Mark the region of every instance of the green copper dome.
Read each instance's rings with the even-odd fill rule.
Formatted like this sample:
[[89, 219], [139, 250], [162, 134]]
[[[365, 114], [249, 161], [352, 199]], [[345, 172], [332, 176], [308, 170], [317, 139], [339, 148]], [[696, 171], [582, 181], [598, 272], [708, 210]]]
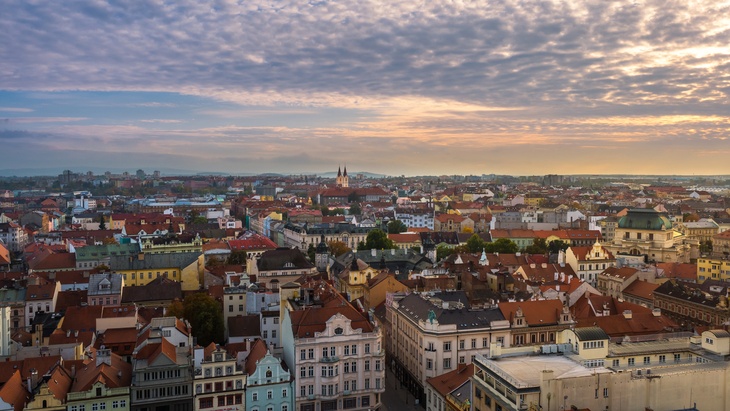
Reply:
[[672, 224], [666, 213], [660, 213], [652, 209], [630, 209], [626, 216], [620, 218], [618, 225], [619, 228], [658, 230], [672, 230]]

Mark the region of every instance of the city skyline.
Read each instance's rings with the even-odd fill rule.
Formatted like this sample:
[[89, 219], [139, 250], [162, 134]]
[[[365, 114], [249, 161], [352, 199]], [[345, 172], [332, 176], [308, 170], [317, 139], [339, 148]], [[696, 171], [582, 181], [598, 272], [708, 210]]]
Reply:
[[0, 46], [0, 141], [4, 152], [2, 169], [52, 168], [80, 171], [88, 169], [171, 169], [238, 174], [327, 172], [336, 164], [348, 164], [348, 169], [391, 175], [494, 174], [522, 175], [567, 174], [651, 174], [730, 175], [730, 165], [721, 159], [729, 154], [730, 2], [585, 2], [577, 3], [525, 1], [477, 2], [429, 2], [325, 1], [305, 3], [285, 0], [263, 2], [148, 2], [119, 6], [104, 2], [31, 4], [14, 0], [5, 5], [0, 28], [10, 34]]

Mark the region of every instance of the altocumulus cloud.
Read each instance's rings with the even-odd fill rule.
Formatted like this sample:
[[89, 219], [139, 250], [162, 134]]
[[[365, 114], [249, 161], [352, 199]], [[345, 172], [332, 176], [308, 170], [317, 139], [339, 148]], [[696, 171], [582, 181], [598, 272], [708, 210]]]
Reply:
[[[224, 132], [211, 128], [155, 131], [157, 136], [174, 135], [176, 144], [185, 145], [193, 133], [226, 135], [216, 144], [250, 146], [236, 135], [263, 139], [282, 132], [312, 142], [338, 135], [347, 139], [351, 148], [360, 139], [379, 139], [406, 149], [418, 149], [418, 142], [432, 142], [439, 150], [422, 149], [431, 158], [456, 138], [477, 148], [504, 149], [516, 141], [521, 145], [590, 147], [598, 142], [620, 145], [662, 142], [673, 148], [688, 148], [693, 140], [712, 146], [728, 135], [728, 94], [730, 90], [730, 1], [651, 0], [642, 2], [593, 0], [576, 2], [554, 1], [300, 1], [296, 0], [133, 2], [125, 4], [102, 2], [5, 2], [0, 31], [13, 34], [0, 43], [0, 89], [40, 91], [92, 90], [109, 91], [164, 91], [196, 95], [246, 105], [281, 107], [332, 107], [374, 111], [373, 117], [331, 127], [277, 130], [269, 128], [230, 129]], [[329, 145], [330, 155], [341, 155], [348, 145]], [[285, 149], [291, 145], [281, 138], [274, 145]], [[679, 115], [687, 121], [661, 121]], [[322, 158], [321, 154], [309, 152], [307, 159]]]

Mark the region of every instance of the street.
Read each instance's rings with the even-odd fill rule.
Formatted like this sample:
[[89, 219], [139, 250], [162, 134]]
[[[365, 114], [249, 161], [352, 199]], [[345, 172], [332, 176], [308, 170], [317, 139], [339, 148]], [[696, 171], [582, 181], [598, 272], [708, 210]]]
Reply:
[[382, 396], [382, 411], [423, 411], [426, 404], [415, 405], [416, 400], [405, 388], [401, 388], [399, 383], [395, 376], [387, 366], [386, 369], [386, 389]]

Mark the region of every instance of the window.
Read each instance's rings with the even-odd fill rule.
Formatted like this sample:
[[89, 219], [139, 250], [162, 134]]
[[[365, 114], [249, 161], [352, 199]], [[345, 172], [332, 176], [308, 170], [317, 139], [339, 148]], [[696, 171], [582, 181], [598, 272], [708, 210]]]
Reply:
[[114, 400], [112, 403], [112, 408], [114, 409], [119, 408], [119, 402], [118, 400]]
[[300, 396], [303, 397], [307, 395], [306, 392], [306, 386], [302, 385], [301, 387], [300, 385]]
[[366, 371], [370, 371], [370, 362], [369, 360], [365, 360], [364, 365], [364, 370]]
[[450, 369], [451, 367], [451, 360], [450, 358], [447, 358], [443, 359], [443, 368], [446, 369]]
[[604, 398], [608, 398], [608, 388], [604, 388], [603, 390], [603, 394]]
[[665, 363], [666, 361], [666, 355], [659, 355], [659, 363]]
[[267, 399], [271, 400], [272, 398], [273, 400], [273, 392], [272, 390], [268, 390], [267, 393]]
[[650, 358], [649, 356], [645, 356], [643, 359], [644, 366], [645, 365], [651, 364], [650, 363]]
[[268, 337], [268, 331], [266, 330], [265, 329], [262, 333], [262, 337], [265, 339], [269, 338]]
[[464, 350], [465, 348], [465, 340], [459, 340], [459, 348], [460, 350]]
[[277, 330], [272, 330], [271, 336], [274, 340], [276, 338], [277, 334]]
[[308, 358], [310, 359], [314, 359], [314, 349], [309, 349], [308, 352]]
[[351, 347], [351, 351], [352, 355], [357, 355], [357, 345], [352, 345]]
[[619, 361], [618, 359], [614, 359], [612, 363], [613, 367], [618, 367], [619, 365]]
[[258, 394], [257, 392], [253, 392], [252, 395], [252, 401], [258, 401]]
[[282, 391], [282, 397], [285, 398], [286, 398], [288, 394], [288, 390], [285, 388], [283, 388]]
[[473, 338], [472, 340], [471, 338], [471, 348], [474, 349], [475, 349], [477, 344], [477, 340]]
[[300, 367], [300, 377], [302, 378], [306, 377], [306, 367]]
[[464, 364], [465, 362], [465, 356], [460, 356], [459, 358], [459, 362], [460, 364]]
[[106, 404], [107, 403], [103, 402], [99, 404], [99, 409], [102, 410], [106, 410]]
[[344, 347], [344, 355], [346, 356], [350, 355], [350, 347], [351, 346], [347, 345], [345, 346]]
[[674, 362], [680, 362], [681, 358], [681, 354], [674, 354]]
[[451, 351], [451, 342], [444, 342], [443, 345], [443, 351]]
[[482, 347], [488, 347], [488, 338], [484, 337], [486, 338], [482, 338]]
[[429, 370], [433, 369], [433, 361], [431, 359], [427, 359], [426, 367], [428, 371]]
[[305, 360], [306, 358], [306, 354], [305, 350], [301, 349], [303, 350], [300, 350], [300, 360]]
[[633, 358], [629, 358], [628, 361], [628, 365], [630, 366], [634, 366], [635, 364], [635, 359]]
[[368, 343], [366, 343], [364, 347], [364, 350], [365, 354], [369, 354], [370, 352], [370, 344]]
[[98, 405], [97, 403], [93, 403], [92, 406], [92, 411], [98, 411]]

